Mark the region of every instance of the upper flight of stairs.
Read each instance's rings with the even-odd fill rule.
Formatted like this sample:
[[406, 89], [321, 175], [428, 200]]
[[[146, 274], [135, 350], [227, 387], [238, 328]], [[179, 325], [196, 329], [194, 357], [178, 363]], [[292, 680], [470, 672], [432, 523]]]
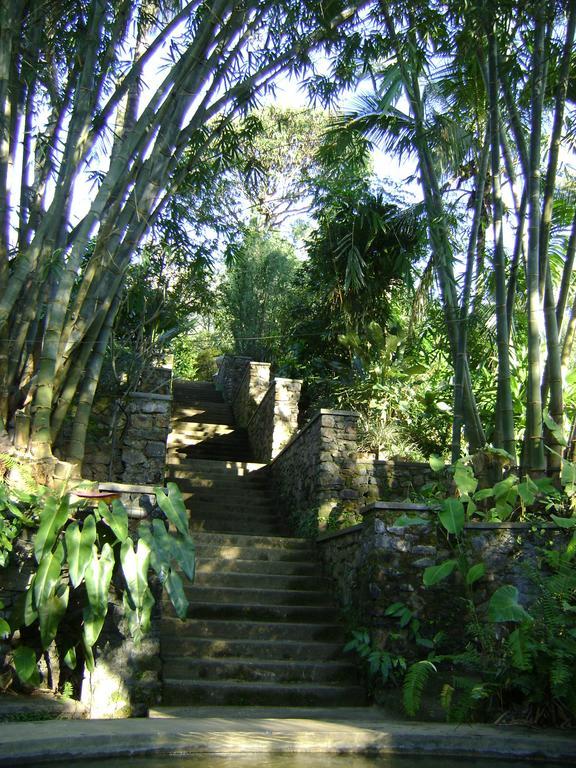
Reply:
[[232, 412], [210, 383], [178, 382], [174, 386], [173, 419], [167, 458], [167, 479], [177, 482], [186, 502], [196, 546], [197, 572], [194, 584], [185, 588], [190, 603], [188, 620], [179, 621], [166, 603], [161, 628], [161, 653], [163, 661], [163, 705], [168, 706], [205, 705], [352, 706], [366, 703], [363, 688], [358, 684], [357, 671], [350, 658], [342, 654], [344, 631], [312, 541], [286, 536], [274, 506], [274, 497], [264, 465], [254, 463], [246, 432], [235, 427]]

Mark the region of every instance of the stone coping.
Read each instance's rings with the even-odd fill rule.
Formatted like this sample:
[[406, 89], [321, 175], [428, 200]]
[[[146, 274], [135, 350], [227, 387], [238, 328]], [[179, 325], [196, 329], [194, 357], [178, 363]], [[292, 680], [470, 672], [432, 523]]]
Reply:
[[173, 397], [169, 394], [160, 394], [145, 392], [134, 392], [129, 395], [130, 398], [135, 399], [144, 399], [156, 401], [172, 401]]
[[318, 535], [316, 538], [317, 543], [321, 543], [343, 536], [353, 533], [361, 531], [365, 525], [363, 523], [359, 523], [345, 528], [334, 531], [329, 531]]
[[327, 409], [319, 409], [305, 425], [292, 436], [288, 442], [270, 463], [271, 465], [285, 453], [299, 437], [300, 437], [323, 415], [346, 416], [353, 416], [357, 418], [358, 414], [352, 411], [342, 411]]
[[98, 481], [98, 491], [113, 491], [119, 493], [129, 494], [156, 495], [155, 488], [159, 486], [145, 485], [138, 485], [115, 482]]
[[[528, 530], [535, 527], [541, 529], [568, 530], [557, 525], [553, 522], [543, 521], [517, 522], [490, 522], [478, 521], [465, 523], [464, 528], [468, 530], [516, 530], [521, 531]], [[360, 513], [364, 518], [371, 516], [377, 515], [379, 510], [386, 512], [394, 511], [403, 512], [430, 512], [441, 508], [436, 505], [429, 505], [405, 502], [380, 502], [374, 502], [361, 508]]]
[[385, 711], [373, 708], [301, 709], [254, 707], [201, 707], [171, 715], [166, 708], [153, 719], [14, 722], [0, 723], [0, 766], [35, 766], [62, 763], [69, 760], [156, 755], [188, 755], [199, 754], [248, 756], [257, 754], [399, 754], [423, 756], [516, 759], [538, 759], [544, 764], [557, 761], [573, 765], [576, 758], [576, 740], [573, 733], [553, 730], [539, 730], [516, 726], [473, 725], [408, 722], [388, 717]]

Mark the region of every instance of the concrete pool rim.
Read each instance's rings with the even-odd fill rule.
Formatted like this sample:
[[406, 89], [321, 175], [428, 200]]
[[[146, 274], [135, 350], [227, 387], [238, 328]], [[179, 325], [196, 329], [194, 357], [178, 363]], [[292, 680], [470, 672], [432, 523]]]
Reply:
[[0, 723], [0, 766], [50, 765], [68, 760], [122, 757], [214, 755], [232, 755], [304, 753], [389, 755], [396, 754], [443, 757], [468, 757], [567, 763], [576, 764], [576, 732], [534, 729], [520, 726], [467, 725], [391, 722], [373, 713], [368, 717], [349, 711], [348, 715], [328, 712], [312, 717], [305, 712], [273, 717], [271, 712], [236, 714], [210, 711], [206, 708], [203, 716], [185, 717], [162, 714], [156, 718], [123, 720], [48, 720]]

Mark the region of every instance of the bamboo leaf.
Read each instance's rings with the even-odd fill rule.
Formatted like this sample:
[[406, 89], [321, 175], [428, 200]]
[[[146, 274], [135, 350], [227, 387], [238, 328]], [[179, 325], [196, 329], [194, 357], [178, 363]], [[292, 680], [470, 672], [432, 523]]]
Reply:
[[77, 522], [72, 524], [66, 529], [65, 538], [70, 579], [73, 587], [77, 587], [81, 582], [84, 577], [86, 570], [92, 558], [92, 548], [96, 540], [96, 521], [93, 515], [89, 515], [84, 521], [81, 531]]
[[495, 623], [533, 621], [532, 617], [528, 613], [518, 602], [518, 589], [512, 585], [505, 585], [496, 590], [489, 601], [488, 614], [490, 620]]
[[45, 553], [50, 550], [60, 533], [62, 528], [68, 519], [69, 511], [69, 504], [67, 495], [60, 500], [53, 496], [49, 496], [46, 500], [44, 507], [39, 515], [40, 520], [40, 524], [34, 540], [34, 551], [37, 563], [40, 563]]
[[189, 534], [188, 515], [180, 492], [176, 483], [168, 483], [167, 486], [168, 495], [162, 487], [155, 487], [156, 499], [158, 504], [172, 525], [181, 533], [185, 536]]
[[459, 499], [448, 498], [442, 501], [442, 508], [438, 514], [440, 521], [445, 529], [452, 534], [458, 534], [463, 530], [465, 522], [465, 512], [463, 502]]
[[454, 570], [457, 564], [457, 560], [451, 559], [437, 566], [429, 566], [424, 570], [423, 579], [424, 586], [432, 586], [440, 582], [449, 576]]

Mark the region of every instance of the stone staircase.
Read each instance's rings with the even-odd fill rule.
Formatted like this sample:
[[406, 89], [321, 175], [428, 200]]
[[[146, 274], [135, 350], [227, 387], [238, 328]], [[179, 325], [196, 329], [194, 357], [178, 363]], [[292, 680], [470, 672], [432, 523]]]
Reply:
[[161, 626], [161, 654], [163, 661], [163, 705], [181, 707], [189, 705], [350, 706], [365, 704], [365, 694], [357, 679], [357, 670], [349, 657], [343, 656], [344, 632], [312, 541], [287, 536], [274, 508], [274, 497], [264, 465], [253, 462], [246, 431], [235, 427], [232, 411], [210, 383], [175, 382], [172, 428], [168, 446], [167, 479], [177, 482], [184, 496], [196, 542], [197, 572], [194, 584], [185, 589], [190, 603], [189, 618], [183, 622], [175, 617], [167, 603]]

